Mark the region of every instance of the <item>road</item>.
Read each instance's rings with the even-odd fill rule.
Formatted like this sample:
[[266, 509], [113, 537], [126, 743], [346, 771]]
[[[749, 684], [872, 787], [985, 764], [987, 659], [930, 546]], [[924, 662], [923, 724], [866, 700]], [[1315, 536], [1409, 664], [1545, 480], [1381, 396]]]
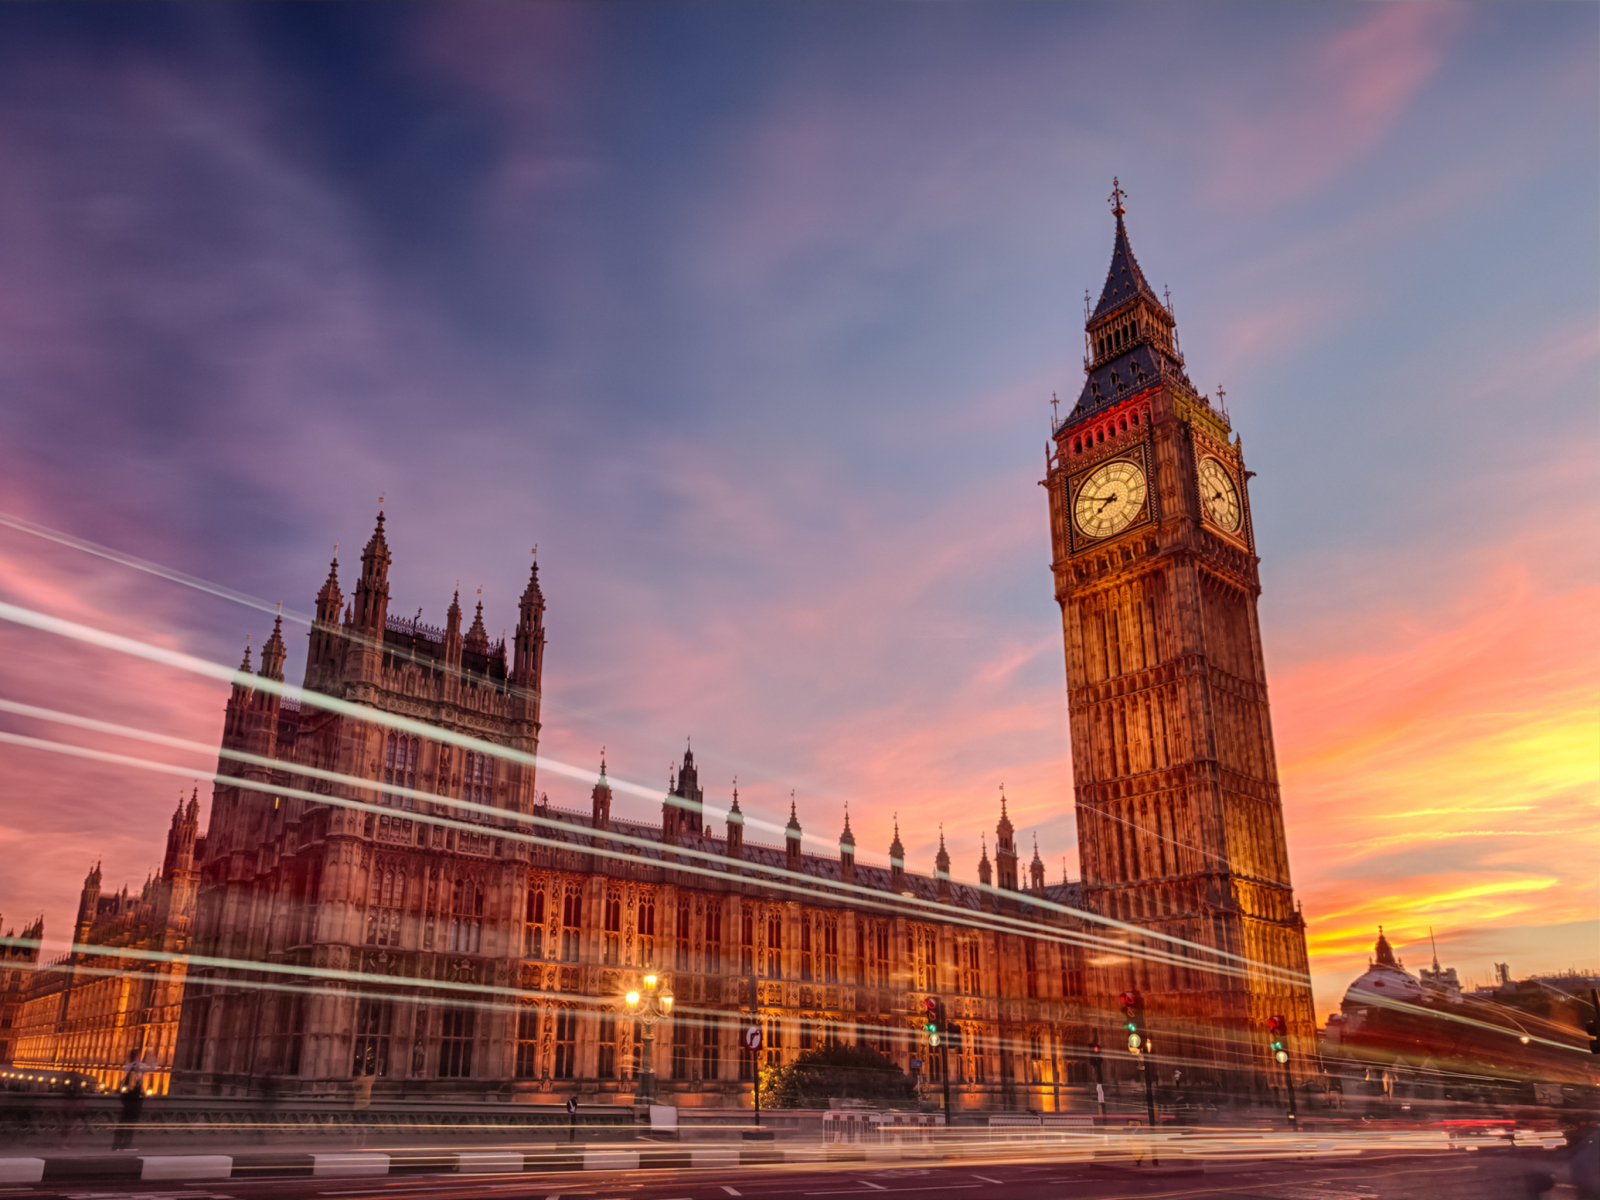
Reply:
[[1108, 1200], [1120, 1196], [1147, 1200], [1431, 1200], [1523, 1200], [1531, 1195], [1527, 1175], [1551, 1169], [1553, 1155], [1538, 1150], [1477, 1154], [1446, 1150], [1367, 1153], [1330, 1160], [1208, 1161], [1202, 1166], [1042, 1161], [961, 1162], [907, 1166], [828, 1163], [656, 1171], [410, 1176], [366, 1180], [318, 1178], [233, 1179], [206, 1183], [52, 1184], [0, 1186], [0, 1200], [23, 1197], [35, 1200], [301, 1200], [505, 1200], [509, 1197], [554, 1200], [767, 1200], [860, 1197], [864, 1200]]

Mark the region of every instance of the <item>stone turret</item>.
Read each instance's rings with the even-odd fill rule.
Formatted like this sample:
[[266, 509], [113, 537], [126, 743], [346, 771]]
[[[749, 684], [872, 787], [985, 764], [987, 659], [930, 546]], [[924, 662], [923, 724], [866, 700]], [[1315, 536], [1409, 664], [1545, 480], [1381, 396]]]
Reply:
[[529, 582], [519, 602], [519, 618], [514, 639], [514, 650], [511, 672], [511, 681], [524, 688], [537, 691], [542, 671], [542, 658], [545, 640], [543, 621], [545, 602], [538, 582], [538, 564], [535, 558], [531, 571]]
[[849, 822], [848, 805], [846, 805], [844, 827], [839, 839], [840, 859], [840, 879], [843, 884], [852, 885], [855, 880], [855, 858], [856, 844]]
[[892, 894], [903, 894], [906, 890], [904, 868], [904, 850], [898, 827], [898, 819], [896, 814], [894, 828], [894, 838], [889, 849], [890, 865], [890, 890]]
[[81, 944], [88, 941], [88, 936], [99, 910], [99, 903], [102, 878], [101, 865], [98, 861], [87, 874], [80, 895], [80, 901], [74, 926], [73, 938], [74, 944]]
[[331, 561], [329, 574], [316, 598], [316, 616], [309, 633], [307, 686], [318, 686], [331, 679], [342, 652], [343, 640], [339, 628], [340, 616], [344, 600], [337, 578], [338, 562], [336, 555]]
[[737, 785], [735, 780], [731, 805], [727, 815], [726, 834], [726, 856], [736, 862], [743, 861], [743, 841], [745, 818], [739, 806]]
[[1018, 857], [1014, 843], [1014, 829], [1008, 815], [1006, 798], [1002, 789], [1001, 796], [1002, 815], [997, 825], [997, 849], [995, 859], [998, 877], [997, 888], [1003, 891], [1014, 892], [1018, 890]]
[[276, 617], [272, 633], [262, 649], [260, 677], [279, 682], [284, 680], [284, 666], [286, 651], [282, 636], [282, 619], [280, 615]]
[[605, 755], [602, 751], [599, 774], [591, 795], [592, 805], [592, 828], [598, 832], [608, 831], [610, 826], [612, 791], [607, 777]]
[[943, 831], [941, 823], [939, 847], [936, 857], [935, 873], [938, 899], [942, 902], [949, 902], [951, 898], [951, 892], [950, 857], [946, 848]]
[[446, 615], [446, 625], [442, 645], [444, 662], [447, 670], [459, 671], [462, 664], [464, 645], [464, 638], [461, 630], [462, 612], [459, 602], [459, 588], [454, 593]]
[[792, 794], [791, 801], [791, 814], [785, 829], [786, 867], [790, 872], [800, 873], [802, 865], [802, 830], [797, 818], [795, 803]]
[[351, 618], [353, 630], [381, 646], [386, 621], [389, 596], [387, 574], [391, 558], [384, 531], [384, 514], [380, 509], [374, 531], [362, 554], [362, 571], [355, 590]]

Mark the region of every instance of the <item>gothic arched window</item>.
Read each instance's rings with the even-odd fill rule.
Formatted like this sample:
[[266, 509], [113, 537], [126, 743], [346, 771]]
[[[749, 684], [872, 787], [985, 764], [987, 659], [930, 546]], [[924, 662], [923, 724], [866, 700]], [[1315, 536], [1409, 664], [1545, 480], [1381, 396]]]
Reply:
[[405, 875], [403, 870], [396, 870], [391, 867], [373, 869], [367, 916], [366, 944], [389, 947], [400, 943], [401, 908], [405, 889]]
[[[485, 754], [470, 751], [464, 756], [463, 769], [462, 800], [474, 804], [488, 806], [493, 804], [494, 760]], [[486, 820], [484, 813], [468, 812], [466, 818], [474, 820]]]
[[[390, 732], [386, 739], [382, 783], [409, 789], [415, 789], [419, 741], [416, 737]], [[415, 809], [415, 800], [413, 796], [396, 794], [384, 791], [379, 802], [386, 806], [410, 809]]]
[[478, 953], [481, 942], [481, 934], [484, 903], [484, 896], [481, 886], [473, 880], [458, 878], [454, 883], [451, 896], [451, 910], [447, 945], [450, 951], [456, 953]]

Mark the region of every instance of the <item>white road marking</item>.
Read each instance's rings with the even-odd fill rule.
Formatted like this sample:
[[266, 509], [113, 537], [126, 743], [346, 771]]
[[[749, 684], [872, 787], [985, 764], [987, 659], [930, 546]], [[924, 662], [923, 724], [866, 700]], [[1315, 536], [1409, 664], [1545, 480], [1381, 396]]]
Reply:
[[[953, 1185], [929, 1185], [900, 1188], [887, 1188], [861, 1180], [868, 1187], [883, 1192], [920, 1192], [932, 1190], [958, 1190], [980, 1188], [981, 1184]], [[856, 1189], [808, 1192], [802, 1194], [809, 1196], [838, 1195], [865, 1195], [869, 1193]]]
[[974, 1174], [973, 1177], [982, 1181], [999, 1185], [1003, 1185], [1003, 1181], [980, 1175]]
[[732, 1196], [741, 1196], [742, 1194], [738, 1190], [726, 1185], [722, 1185], [722, 1190]]

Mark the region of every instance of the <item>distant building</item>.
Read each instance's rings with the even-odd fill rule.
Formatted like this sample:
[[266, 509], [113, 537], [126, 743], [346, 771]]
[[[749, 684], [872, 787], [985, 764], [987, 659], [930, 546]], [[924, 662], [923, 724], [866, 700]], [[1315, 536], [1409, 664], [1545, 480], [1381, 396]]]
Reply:
[[26, 992], [37, 966], [43, 933], [43, 919], [41, 915], [33, 924], [25, 927], [19, 937], [14, 928], [7, 930], [0, 944], [0, 1065], [12, 1062]]
[[198, 793], [179, 803], [171, 821], [161, 873], [148, 879], [139, 893], [101, 894], [102, 870], [98, 863], [85, 878], [69, 953], [38, 968], [31, 981], [18, 1023], [15, 1060], [17, 1067], [73, 1070], [94, 1077], [103, 1088], [119, 1086], [131, 1061], [143, 1063], [145, 1092], [159, 1095], [168, 1091], [186, 968], [180, 956], [186, 948], [197, 883], [196, 857], [203, 852], [203, 839], [198, 837]]
[[1461, 997], [1461, 985], [1455, 968], [1441, 968], [1435, 945], [1431, 968], [1421, 968], [1418, 973], [1419, 980], [1425, 991], [1440, 996], [1451, 1002], [1459, 1002]]
[[1450, 1102], [1472, 1100], [1496, 1103], [1593, 1103], [1600, 1080], [1600, 1064], [1589, 1055], [1583, 1026], [1590, 1014], [1584, 1000], [1539, 981], [1510, 982], [1508, 969], [1501, 970], [1502, 985], [1462, 993], [1455, 969], [1441, 969], [1437, 959], [1417, 977], [1407, 972], [1381, 930], [1367, 969], [1347, 988], [1339, 1013], [1330, 1017], [1319, 1038], [1319, 1050], [1329, 1075], [1346, 1080], [1346, 1091], [1386, 1100]]

